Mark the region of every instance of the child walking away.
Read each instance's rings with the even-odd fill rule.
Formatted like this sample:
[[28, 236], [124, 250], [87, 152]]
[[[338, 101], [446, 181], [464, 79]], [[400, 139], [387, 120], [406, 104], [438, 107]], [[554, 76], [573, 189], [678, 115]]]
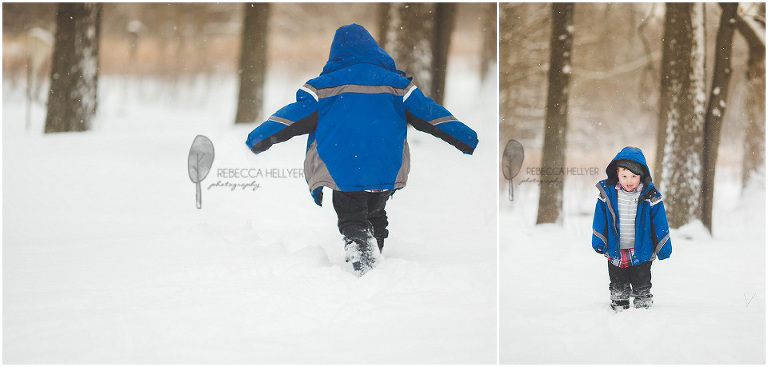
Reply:
[[362, 26], [352, 24], [337, 28], [330, 50], [329, 58], [319, 77], [309, 80], [296, 93], [296, 102], [283, 107], [249, 134], [246, 143], [253, 153], [258, 154], [279, 143], [301, 134], [309, 134], [303, 171], [316, 205], [322, 205], [323, 186], [333, 189], [332, 202], [338, 217], [338, 228], [343, 237], [347, 262], [351, 263], [355, 273], [361, 276], [376, 266], [388, 234], [385, 204], [395, 190], [405, 187], [410, 168], [406, 129], [408, 124], [421, 131], [429, 133], [449, 143], [465, 154], [472, 154], [478, 142], [476, 133], [454, 117], [444, 108], [423, 94], [402, 71], [396, 69], [394, 61]]
[[667, 220], [661, 195], [654, 186], [642, 150], [634, 147], [624, 147], [606, 167], [607, 179], [601, 181], [596, 185], [599, 191], [599, 195], [594, 214], [593, 225], [592, 247], [598, 253], [605, 255], [608, 259], [609, 284], [611, 307], [616, 311], [628, 309], [630, 296], [634, 297], [633, 303], [635, 308], [649, 308], [653, 303], [653, 296], [651, 292], [651, 265], [654, 259], [664, 260], [669, 257], [672, 251]]

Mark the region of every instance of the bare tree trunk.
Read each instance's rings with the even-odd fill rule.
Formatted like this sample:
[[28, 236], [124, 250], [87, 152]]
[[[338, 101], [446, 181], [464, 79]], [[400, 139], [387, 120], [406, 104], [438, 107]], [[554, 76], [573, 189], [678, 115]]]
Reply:
[[102, 4], [86, 3], [60, 3], [56, 17], [56, 31], [51, 74], [50, 93], [48, 100], [48, 108], [45, 126], [45, 133], [76, 131], [84, 131], [89, 129], [97, 107], [98, 61], [98, 50]]
[[381, 48], [385, 48], [386, 41], [388, 28], [391, 22], [389, 18], [390, 4], [388, 3], [380, 3], [377, 5], [378, 33], [376, 39], [378, 44]]
[[499, 23], [500, 23], [498, 40], [499, 58], [499, 63], [498, 67], [499, 73], [499, 141], [500, 147], [512, 138], [519, 138], [519, 132], [517, 128], [516, 120], [513, 118], [514, 110], [515, 84], [513, 80], [512, 74], [515, 70], [513, 60], [512, 62], [513, 48], [517, 46], [514, 41], [515, 32], [514, 13], [514, 5], [509, 3], [499, 3]]
[[[763, 177], [765, 166], [765, 67], [765, 25], [737, 14], [737, 28], [747, 41], [750, 49], [749, 53], [747, 77], [747, 96], [744, 102], [748, 118], [748, 123], [745, 136], [744, 153], [742, 168], [742, 188], [747, 188], [751, 179]], [[761, 12], [764, 20], [765, 14], [765, 4], [761, 4]]]
[[[430, 3], [388, 3], [380, 7], [380, 20], [384, 20], [387, 25], [380, 25], [380, 38], [379, 45], [389, 53], [395, 61], [398, 68], [414, 78], [414, 82], [427, 95], [431, 97], [438, 103], [442, 103], [448, 52], [455, 15], [456, 4]], [[386, 15], [383, 14], [386, 5]]]
[[661, 191], [665, 196], [668, 222], [672, 228], [677, 228], [701, 217], [701, 208], [700, 201], [703, 154], [703, 126], [706, 94], [704, 84], [704, 27], [703, 4], [667, 3], [665, 18], [659, 118], [659, 129], [664, 132], [657, 144], [661, 146], [661, 151], [657, 155], [657, 162], [661, 161], [661, 170], [656, 175]]
[[748, 118], [748, 126], [746, 131], [742, 175], [742, 187], [745, 188], [749, 186], [749, 181], [755, 177], [763, 177], [765, 170], [765, 92], [766, 87], [765, 78], [765, 72], [766, 66], [764, 53], [759, 54], [752, 54], [749, 59], [748, 76], [748, 93], [745, 101]]
[[571, 53], [573, 37], [573, 21], [574, 5], [570, 3], [553, 3], [552, 8], [552, 31], [550, 45], [550, 59], [549, 78], [546, 115], [539, 203], [537, 223], [553, 223], [561, 221], [561, 216], [563, 197], [567, 122], [569, 87], [571, 68]]
[[436, 3], [434, 15], [434, 34], [432, 39], [433, 63], [431, 68], [433, 76], [432, 77], [431, 96], [437, 103], [442, 104], [444, 99], [447, 68], [447, 63], [451, 36], [454, 26], [454, 21], [456, 17], [456, 3]]
[[44, 68], [46, 61], [50, 61], [50, 54], [54, 44], [54, 35], [47, 30], [37, 27], [28, 31], [27, 35], [28, 39], [27, 64], [27, 79], [26, 128], [28, 132], [31, 128], [31, 105], [33, 101], [39, 100], [39, 93], [42, 83], [39, 77], [40, 73]]
[[507, 121], [513, 121], [512, 117], [514, 112], [514, 81], [512, 74], [515, 70], [512, 58], [513, 50], [515, 46], [514, 39], [514, 16], [515, 9], [513, 4], [509, 3], [499, 3], [499, 21], [501, 25], [499, 36], [499, 92], [500, 126], [512, 125], [507, 123]]
[[722, 120], [725, 115], [729, 86], [732, 71], [731, 62], [735, 18], [739, 3], [720, 3], [722, 11], [716, 42], [716, 49], [714, 71], [711, 89], [704, 122], [704, 155], [702, 185], [702, 222], [712, 234], [712, 222], [713, 200], [716, 165], [721, 134]]
[[433, 63], [433, 56], [431, 39], [434, 32], [434, 24], [431, 20], [435, 5], [434, 3], [389, 3], [387, 34], [382, 40], [381, 47], [387, 51], [394, 59], [398, 68], [414, 78], [414, 83], [427, 95], [431, 95], [432, 77], [431, 67]]
[[246, 3], [242, 35], [240, 66], [240, 83], [236, 123], [250, 123], [258, 120], [262, 108], [267, 59], [267, 38], [270, 3]]

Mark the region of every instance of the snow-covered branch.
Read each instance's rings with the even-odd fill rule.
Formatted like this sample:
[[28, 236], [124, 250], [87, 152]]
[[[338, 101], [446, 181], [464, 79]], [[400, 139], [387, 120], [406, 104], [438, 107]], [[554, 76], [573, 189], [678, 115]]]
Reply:
[[757, 47], [763, 50], [759, 52], [765, 52], [765, 27], [750, 17], [746, 17], [740, 14], [736, 14], [736, 27], [738, 30], [745, 38], [751, 47]]

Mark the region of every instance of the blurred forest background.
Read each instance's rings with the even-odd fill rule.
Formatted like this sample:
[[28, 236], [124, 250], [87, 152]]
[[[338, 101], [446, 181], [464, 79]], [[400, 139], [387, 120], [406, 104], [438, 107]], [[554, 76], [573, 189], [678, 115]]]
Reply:
[[[180, 83], [198, 78], [238, 73], [238, 68], [245, 3], [103, 3], [99, 52], [99, 74], [159, 78]], [[354, 22], [364, 26], [380, 42], [379, 32], [381, 12], [379, 5], [374, 3], [271, 3], [268, 21], [267, 60], [268, 70], [305, 70], [314, 75], [319, 74], [325, 61], [335, 29], [342, 25]], [[3, 3], [3, 75], [16, 88], [23, 88], [26, 72], [28, 44], [27, 33], [36, 26], [55, 33], [56, 3]], [[482, 38], [486, 32], [495, 41], [496, 21], [496, 4], [459, 4], [455, 8], [455, 24], [449, 51], [451, 57], [462, 57], [477, 68], [481, 67]], [[39, 70], [41, 80], [47, 80], [50, 64]], [[495, 64], [495, 43], [492, 58]]]
[[[623, 140], [635, 141], [639, 144], [655, 145], [659, 92], [665, 5], [661, 3], [579, 3], [574, 7], [573, 26], [574, 30], [568, 136], [572, 142], [590, 141], [592, 137], [607, 134]], [[501, 142], [506, 143], [511, 137], [519, 140], [528, 148], [541, 147], [545, 111], [551, 13], [549, 3], [502, 3], [500, 10], [501, 57], [509, 57], [500, 61]], [[731, 101], [744, 100], [747, 63], [749, 49], [743, 37], [735, 34], [732, 59]], [[739, 103], [729, 103], [723, 131], [723, 143], [739, 141], [744, 132], [744, 112]], [[714, 46], [720, 10], [717, 3], [707, 3], [706, 17], [708, 84], [714, 59]], [[593, 145], [573, 143], [568, 147], [584, 153], [595, 149]], [[757, 12], [757, 5], [741, 4], [748, 11]], [[511, 46], [505, 51], [504, 42]]]
[[[599, 168], [599, 176], [585, 177], [568, 176], [565, 183], [590, 186], [603, 177], [605, 166], [623, 146], [637, 146], [643, 149], [656, 183], [661, 164], [657, 148], [663, 146], [665, 135], [657, 136], [661, 106], [662, 77], [664, 49], [665, 16], [669, 5], [664, 3], [575, 3], [567, 11], [571, 17], [566, 32], [557, 37], [552, 37], [553, 5], [548, 3], [499, 3], [500, 45], [499, 51], [500, 145], [502, 150], [510, 139], [517, 139], [525, 149], [525, 160], [517, 181], [539, 177], [526, 176], [527, 168], [541, 167], [551, 149], [544, 149], [548, 91], [554, 84], [548, 77], [551, 43], [568, 38], [570, 48], [561, 75], [567, 75], [570, 80], [563, 92], [567, 98], [565, 131], [553, 148], [563, 151], [564, 161], [556, 163], [557, 167]], [[741, 31], [733, 31], [730, 81], [722, 124], [720, 153], [717, 157], [718, 175], [731, 176], [738, 180], [744, 175], [743, 186], [747, 184], [746, 170], [741, 167], [759, 161], [758, 177], [764, 175], [764, 116], [761, 131], [748, 133], [750, 117], [749, 108], [758, 104], [753, 99], [762, 99], [762, 110], [764, 115], [764, 94], [750, 92], [747, 79], [750, 45]], [[703, 4], [704, 43], [704, 87], [695, 91], [694, 106], [703, 103], [696, 114], [703, 120], [715, 67], [716, 41], [723, 11], [718, 3]], [[765, 3], [739, 3], [738, 13], [740, 17], [754, 20], [764, 47], [765, 21]], [[555, 197], [551, 211], [558, 211], [542, 222], [558, 221], [563, 191], [561, 187], [542, 189], [542, 200]], [[754, 152], [745, 151], [745, 137], [759, 135], [761, 148]], [[696, 175], [700, 173], [698, 167], [682, 167], [679, 173], [690, 169]], [[694, 34], [700, 21], [694, 20], [688, 38]], [[505, 178], [500, 175], [500, 188], [508, 187]], [[696, 49], [690, 54], [695, 61], [701, 51]], [[712, 141], [700, 133], [695, 139]], [[765, 89], [763, 62], [761, 79]], [[677, 60], [680, 65], [691, 60]], [[698, 199], [694, 193], [691, 198], [695, 203]]]

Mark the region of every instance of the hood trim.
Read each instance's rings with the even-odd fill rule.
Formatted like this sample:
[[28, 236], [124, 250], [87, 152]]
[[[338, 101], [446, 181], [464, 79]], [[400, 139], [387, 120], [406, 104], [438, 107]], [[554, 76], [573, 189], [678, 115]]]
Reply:
[[621, 160], [629, 160], [637, 163], [641, 165], [644, 171], [642, 180], [641, 182], [647, 187], [652, 184], [652, 177], [641, 149], [635, 147], [627, 146], [620, 151], [611, 161], [606, 167], [607, 183], [610, 186], [614, 185], [618, 183], [618, 177], [616, 171], [617, 170], [616, 163]]

